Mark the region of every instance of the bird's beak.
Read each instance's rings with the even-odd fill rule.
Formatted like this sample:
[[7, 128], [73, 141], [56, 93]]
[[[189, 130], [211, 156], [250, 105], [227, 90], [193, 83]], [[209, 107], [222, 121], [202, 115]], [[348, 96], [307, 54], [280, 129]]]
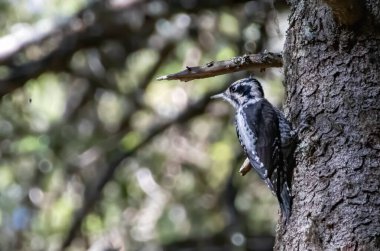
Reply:
[[216, 99], [220, 98], [225, 99], [225, 94], [224, 93], [220, 93], [215, 95], [214, 95], [210, 97], [212, 99]]

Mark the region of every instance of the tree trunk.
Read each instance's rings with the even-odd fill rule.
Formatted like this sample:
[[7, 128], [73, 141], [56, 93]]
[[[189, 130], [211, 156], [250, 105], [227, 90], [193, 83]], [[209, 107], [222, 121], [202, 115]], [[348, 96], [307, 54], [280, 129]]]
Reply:
[[363, 18], [354, 17], [360, 20], [349, 26], [342, 24], [331, 9], [334, 7], [320, 1], [311, 1], [301, 0], [292, 2], [292, 12], [289, 20], [290, 24], [284, 51], [285, 69], [285, 84], [287, 88], [287, 112], [294, 125], [299, 125], [303, 118], [311, 118], [311, 126], [300, 135], [300, 142], [295, 154], [297, 162], [292, 185], [293, 202], [292, 215], [286, 226], [279, 225], [275, 250], [380, 250], [380, 25], [380, 0], [367, 0], [363, 10], [349, 10], [363, 12]]

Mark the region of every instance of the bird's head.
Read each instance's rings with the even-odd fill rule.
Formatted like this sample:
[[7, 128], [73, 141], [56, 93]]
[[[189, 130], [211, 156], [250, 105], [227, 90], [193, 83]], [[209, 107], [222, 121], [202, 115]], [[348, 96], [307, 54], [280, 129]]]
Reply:
[[252, 77], [248, 77], [250, 78], [245, 78], [232, 83], [230, 87], [222, 93], [213, 96], [210, 98], [221, 98], [227, 101], [233, 105], [237, 109], [238, 107], [243, 105], [250, 101], [256, 101], [264, 98], [264, 93], [261, 85], [259, 81]]

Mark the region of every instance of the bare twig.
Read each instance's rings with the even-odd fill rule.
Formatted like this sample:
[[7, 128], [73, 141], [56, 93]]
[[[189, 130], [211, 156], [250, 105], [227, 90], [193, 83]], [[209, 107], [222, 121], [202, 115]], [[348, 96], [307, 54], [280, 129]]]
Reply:
[[356, 23], [356, 22], [360, 20], [363, 14], [363, 1], [353, 0], [324, 0], [329, 6], [338, 22], [345, 25], [352, 25]]
[[251, 164], [250, 163], [248, 158], [246, 158], [244, 162], [241, 167], [240, 166], [239, 173], [243, 176], [245, 176], [252, 168]]
[[247, 55], [240, 56], [227, 60], [220, 61], [210, 62], [202, 66], [190, 67], [186, 67], [187, 69], [182, 71], [157, 78], [157, 80], [171, 80], [190, 81], [196, 79], [206, 78], [213, 77], [219, 75], [256, 68], [282, 67], [283, 63], [281, 54], [277, 53], [263, 52], [263, 53]]

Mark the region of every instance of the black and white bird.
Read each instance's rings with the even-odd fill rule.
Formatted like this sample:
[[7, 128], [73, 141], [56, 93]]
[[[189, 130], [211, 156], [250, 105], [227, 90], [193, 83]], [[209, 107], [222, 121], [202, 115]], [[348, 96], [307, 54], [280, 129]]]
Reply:
[[230, 103], [236, 109], [235, 124], [239, 140], [248, 158], [251, 165], [265, 182], [278, 199], [282, 214], [286, 220], [290, 217], [292, 200], [290, 192], [290, 184], [292, 169], [290, 158], [292, 153], [294, 138], [291, 125], [282, 112], [270, 104], [268, 100], [264, 98], [264, 93], [260, 82], [253, 77], [249, 77], [234, 82], [227, 90], [222, 93], [212, 96], [212, 98], [222, 98]]

